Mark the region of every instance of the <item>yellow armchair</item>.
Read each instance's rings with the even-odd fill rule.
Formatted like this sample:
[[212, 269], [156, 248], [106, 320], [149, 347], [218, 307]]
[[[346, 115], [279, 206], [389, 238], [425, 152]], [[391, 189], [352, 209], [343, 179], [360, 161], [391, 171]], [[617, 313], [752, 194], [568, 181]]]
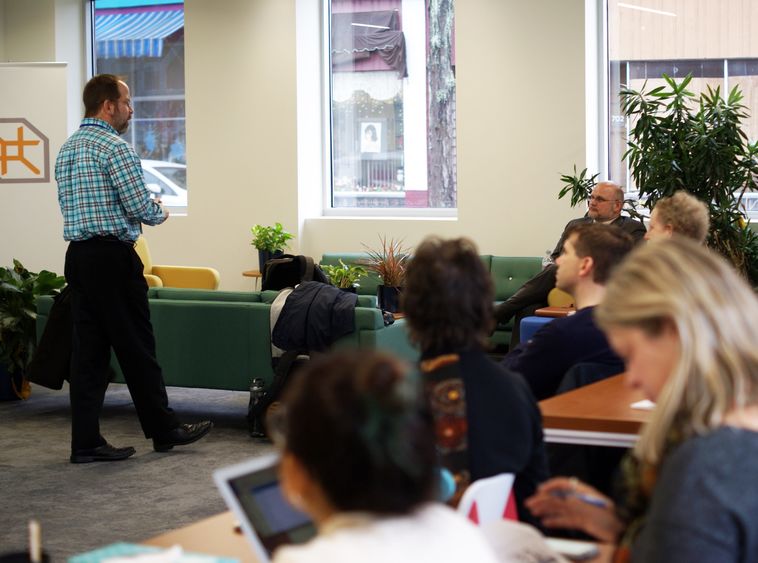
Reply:
[[573, 296], [566, 292], [556, 287], [551, 290], [548, 295], [548, 306], [553, 307], [574, 307], [575, 305]]
[[217, 289], [220, 282], [219, 272], [215, 268], [157, 265], [153, 264], [148, 246], [144, 237], [140, 235], [135, 245], [135, 249], [144, 266], [144, 275], [149, 287], [168, 287], [210, 289]]

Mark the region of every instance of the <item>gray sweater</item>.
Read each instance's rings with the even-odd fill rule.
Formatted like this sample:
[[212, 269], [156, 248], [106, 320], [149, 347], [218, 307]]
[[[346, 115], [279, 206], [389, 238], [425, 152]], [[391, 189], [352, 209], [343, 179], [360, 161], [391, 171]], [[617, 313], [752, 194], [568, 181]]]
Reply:
[[758, 433], [729, 427], [723, 427], [706, 435], [688, 440], [672, 452], [663, 464], [654, 492], [646, 524], [633, 547], [631, 560], [635, 563], [727, 563], [731, 562], [758, 563]]

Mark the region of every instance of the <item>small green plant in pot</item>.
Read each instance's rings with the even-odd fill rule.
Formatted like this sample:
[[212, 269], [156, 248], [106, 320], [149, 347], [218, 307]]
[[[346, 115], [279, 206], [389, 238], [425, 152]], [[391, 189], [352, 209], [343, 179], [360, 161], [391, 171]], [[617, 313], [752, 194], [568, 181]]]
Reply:
[[255, 225], [251, 229], [253, 236], [251, 243], [258, 251], [259, 255], [259, 267], [262, 271], [264, 264], [270, 259], [282, 254], [288, 245], [288, 241], [294, 238], [295, 236], [283, 229], [282, 223], [277, 222], [274, 226]]
[[368, 257], [365, 262], [366, 268], [380, 277], [383, 284], [377, 288], [377, 295], [380, 309], [392, 312], [400, 312], [399, 295], [405, 280], [406, 269], [410, 258], [410, 251], [402, 247], [402, 240], [389, 239], [380, 236], [381, 248], [373, 249], [364, 245], [367, 251]]
[[36, 301], [38, 296], [56, 294], [65, 284], [65, 278], [47, 270], [36, 273], [28, 271], [18, 260], [14, 260], [12, 268], [0, 267], [0, 385], [5, 384], [11, 393], [0, 391], [0, 395], [8, 395], [8, 398], [27, 398], [29, 393], [29, 387], [24, 378], [25, 371], [30, 361], [36, 342]]
[[347, 265], [340, 258], [339, 265], [325, 265], [321, 267], [329, 278], [331, 284], [341, 289], [354, 290], [359, 286], [358, 280], [362, 277], [366, 276], [368, 272], [365, 268], [359, 265]]

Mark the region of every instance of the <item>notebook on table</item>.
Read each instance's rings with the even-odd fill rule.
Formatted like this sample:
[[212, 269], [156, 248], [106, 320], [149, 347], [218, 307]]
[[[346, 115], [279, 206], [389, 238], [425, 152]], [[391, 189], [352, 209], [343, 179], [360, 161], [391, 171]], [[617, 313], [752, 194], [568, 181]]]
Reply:
[[306, 542], [315, 535], [316, 529], [308, 516], [292, 507], [285, 499], [282, 493], [278, 476], [278, 455], [270, 454], [216, 470], [212, 476], [227, 505], [239, 521], [242, 530], [260, 562], [270, 562], [273, 551], [279, 546]]

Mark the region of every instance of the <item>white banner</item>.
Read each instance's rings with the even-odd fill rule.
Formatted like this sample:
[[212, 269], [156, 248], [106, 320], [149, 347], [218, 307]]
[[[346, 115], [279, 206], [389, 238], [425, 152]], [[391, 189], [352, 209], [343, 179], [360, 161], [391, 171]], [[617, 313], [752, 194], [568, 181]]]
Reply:
[[0, 242], [0, 264], [10, 267], [13, 258], [18, 258], [30, 270], [50, 269], [62, 274], [63, 257], [65, 246], [62, 240], [62, 222], [57, 200], [57, 187], [54, 177], [54, 162], [60, 147], [67, 137], [67, 71], [65, 63], [0, 63]]

